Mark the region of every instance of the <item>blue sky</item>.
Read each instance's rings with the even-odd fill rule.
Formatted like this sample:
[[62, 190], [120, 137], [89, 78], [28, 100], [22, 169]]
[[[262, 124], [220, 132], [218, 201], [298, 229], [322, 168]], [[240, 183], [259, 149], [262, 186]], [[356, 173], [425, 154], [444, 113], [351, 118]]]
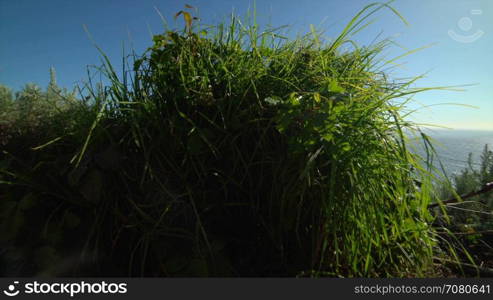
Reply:
[[[213, 24], [224, 19], [233, 9], [239, 14], [244, 14], [254, 1], [243, 0], [224, 1], [204, 0], [172, 1], [168, 0], [93, 0], [79, 1], [57, 0], [0, 0], [0, 82], [18, 91], [26, 82], [34, 82], [45, 87], [49, 80], [49, 67], [55, 67], [59, 85], [68, 87], [87, 79], [86, 65], [100, 65], [100, 55], [84, 30], [83, 25], [87, 27], [94, 40], [118, 67], [122, 58], [122, 44], [128, 50], [132, 49], [141, 54], [151, 43], [151, 34], [162, 33], [163, 26], [155, 7], [173, 24], [173, 15], [187, 4], [197, 7], [203, 23]], [[464, 91], [433, 91], [418, 95], [409, 109], [444, 103], [467, 104], [478, 108], [471, 108], [454, 105], [441, 105], [422, 108], [410, 117], [416, 122], [460, 128], [493, 129], [493, 0], [398, 0], [392, 4], [411, 24], [407, 26], [388, 10], [377, 13], [375, 23], [353, 38], [360, 44], [367, 44], [380, 33], [382, 37], [393, 37], [398, 45], [387, 51], [388, 57], [398, 56], [408, 50], [432, 44], [433, 46], [399, 60], [402, 65], [393, 71], [392, 77], [414, 76], [426, 73], [426, 77], [417, 82], [417, 87], [439, 86], [474, 85], [463, 87]], [[303, 1], [281, 0], [256, 0], [256, 7], [259, 24], [290, 25], [291, 35], [308, 32], [310, 23], [325, 31], [328, 37], [334, 37], [359, 10], [375, 0], [307, 0]]]

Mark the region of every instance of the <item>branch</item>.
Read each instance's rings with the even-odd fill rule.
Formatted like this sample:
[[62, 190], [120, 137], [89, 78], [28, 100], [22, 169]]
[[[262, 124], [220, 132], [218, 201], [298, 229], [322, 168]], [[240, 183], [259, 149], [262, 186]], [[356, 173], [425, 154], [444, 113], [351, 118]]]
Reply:
[[480, 234], [489, 235], [493, 235], [493, 230], [486, 230], [482, 231], [466, 232], [448, 232], [444, 231], [438, 232], [436, 233], [443, 234], [448, 234], [450, 233], [457, 236], [458, 235], [473, 235]]
[[488, 277], [493, 277], [493, 269], [486, 267], [479, 266], [467, 263], [451, 260], [439, 258], [435, 257], [434, 259], [440, 261], [438, 262], [442, 263], [459, 271], [463, 271], [463, 273], [473, 276]]
[[444, 201], [433, 203], [427, 206], [430, 208], [436, 207], [442, 204], [445, 205], [456, 203], [460, 202], [462, 199], [466, 199], [492, 191], [493, 191], [493, 182], [492, 182], [485, 184], [485, 185], [481, 190], [471, 192], [467, 194], [462, 195], [456, 198], [456, 197]]

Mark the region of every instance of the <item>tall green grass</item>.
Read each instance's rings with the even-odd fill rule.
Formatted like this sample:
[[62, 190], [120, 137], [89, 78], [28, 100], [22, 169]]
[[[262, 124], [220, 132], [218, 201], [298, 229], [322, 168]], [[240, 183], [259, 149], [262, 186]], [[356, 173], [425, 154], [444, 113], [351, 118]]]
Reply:
[[[108, 57], [102, 54], [104, 65], [101, 70], [112, 83], [98, 92], [88, 84], [91, 102], [70, 115], [76, 124], [60, 134], [39, 132], [39, 138], [18, 136], [5, 147], [2, 160], [3, 242], [19, 253], [17, 273], [86, 275], [205, 276], [433, 276], [433, 257], [437, 250], [428, 205], [433, 199], [427, 173], [406, 147], [403, 130], [415, 126], [401, 118], [401, 111], [408, 96], [427, 89], [411, 89], [415, 79], [397, 83], [381, 70], [394, 61], [382, 59], [381, 52], [391, 44], [388, 39], [362, 48], [350, 40], [351, 35], [364, 29], [369, 23], [368, 18], [385, 7], [400, 15], [387, 4], [373, 4], [367, 6], [351, 20], [338, 37], [329, 43], [314, 29], [308, 34], [293, 40], [284, 38], [277, 29], [261, 30], [256, 23], [233, 16], [226, 25], [208, 26], [197, 24], [189, 12], [181, 12], [187, 24], [183, 31], [169, 30], [154, 37], [152, 47], [142, 56], [133, 55], [132, 66], [126, 60], [122, 76], [116, 73]], [[419, 189], [414, 183], [416, 179], [423, 183]]]

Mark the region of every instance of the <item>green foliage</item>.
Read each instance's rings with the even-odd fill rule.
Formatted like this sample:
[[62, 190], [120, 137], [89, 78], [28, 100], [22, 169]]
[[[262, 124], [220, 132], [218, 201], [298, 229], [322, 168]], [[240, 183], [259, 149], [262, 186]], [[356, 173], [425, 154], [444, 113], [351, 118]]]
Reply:
[[10, 108], [11, 105], [12, 107], [13, 101], [13, 95], [11, 89], [6, 86], [2, 85], [0, 85], [0, 111], [2, 111], [2, 112]]
[[[19, 91], [15, 93], [15, 97], [12, 97], [12, 92], [8, 88], [1, 86], [0, 98], [2, 105], [0, 113], [3, 117], [1, 123], [4, 128], [2, 132], [5, 136], [8, 131], [10, 137], [13, 133], [22, 135], [41, 130], [42, 127], [47, 127], [56, 128], [56, 123], [61, 121], [59, 119], [69, 117], [69, 113], [84, 106], [76, 100], [75, 91], [69, 92], [64, 88], [60, 88], [56, 83], [55, 72], [53, 68], [50, 70], [51, 80], [45, 92], [37, 85], [33, 83], [28, 83]], [[63, 130], [63, 128], [58, 128], [58, 130]], [[3, 144], [6, 144], [4, 139]]]
[[[401, 119], [398, 100], [417, 91], [408, 87], [415, 81], [397, 82], [387, 80], [380, 68], [386, 64], [377, 58], [390, 41], [344, 51], [340, 46], [351, 42], [347, 37], [367, 26], [365, 20], [385, 5], [371, 4], [361, 11], [332, 43], [322, 44], [317, 31], [292, 41], [282, 38], [276, 30], [259, 31], [258, 25], [232, 17], [229, 24], [203, 28], [184, 11], [186, 26], [184, 32], [168, 31], [153, 38], [154, 44], [142, 57], [134, 57], [132, 72], [119, 77], [104, 54], [102, 71], [111, 82], [111, 86], [96, 88], [88, 85], [92, 103], [84, 102], [49, 118], [58, 121], [32, 136], [21, 135], [7, 144], [0, 171], [3, 183], [0, 192], [10, 218], [3, 219], [5, 237], [26, 260], [40, 268], [34, 270], [19, 268], [19, 274], [34, 274], [48, 262], [57, 261], [81, 249], [70, 271], [77, 275], [242, 276], [294, 276], [302, 274], [340, 276], [423, 276], [431, 271], [435, 242], [427, 205], [432, 201], [431, 187], [415, 156], [408, 152], [402, 130], [413, 126]], [[18, 98], [22, 113], [31, 113], [44, 95], [30, 85]], [[31, 199], [25, 209], [20, 209], [19, 200], [30, 195]], [[421, 189], [414, 185], [415, 178], [423, 182]], [[82, 263], [89, 263], [89, 270], [84, 271]]]
[[[488, 144], [486, 144], [480, 157], [480, 165], [479, 169], [475, 169], [472, 162], [473, 160], [472, 153], [469, 153], [468, 160], [468, 167], [463, 169], [459, 174], [454, 174], [452, 177], [452, 187], [456, 194], [461, 195], [480, 190], [482, 188], [488, 183], [493, 181], [493, 153], [489, 148]], [[489, 209], [493, 209], [490, 202], [492, 198], [491, 194], [482, 194], [471, 199], [474, 201], [479, 201], [489, 206]], [[442, 199], [452, 198], [454, 195], [450, 188], [442, 187]]]
[[479, 178], [480, 184], [484, 186], [486, 184], [490, 182], [493, 182], [493, 152], [489, 149], [488, 144], [485, 144], [483, 151], [481, 155], [481, 164], [479, 172]]
[[9, 126], [8, 121], [14, 104], [13, 99], [13, 94], [10, 88], [0, 84], [0, 146], [6, 144], [10, 137], [7, 131]]
[[[446, 227], [458, 236], [452, 242], [455, 246], [463, 255], [467, 260], [474, 260], [480, 263], [488, 262], [493, 254], [489, 245], [491, 242], [491, 232], [493, 229], [493, 194], [491, 192], [468, 198], [463, 201], [447, 206], [447, 213], [450, 219]], [[460, 173], [452, 176], [451, 181], [451, 186], [444, 184], [439, 187], [441, 199], [452, 199], [484, 188], [486, 184], [493, 181], [493, 154], [488, 145], [486, 144], [481, 155], [480, 169], [474, 169], [472, 162], [473, 158], [471, 152], [468, 157], [468, 167], [463, 169]]]

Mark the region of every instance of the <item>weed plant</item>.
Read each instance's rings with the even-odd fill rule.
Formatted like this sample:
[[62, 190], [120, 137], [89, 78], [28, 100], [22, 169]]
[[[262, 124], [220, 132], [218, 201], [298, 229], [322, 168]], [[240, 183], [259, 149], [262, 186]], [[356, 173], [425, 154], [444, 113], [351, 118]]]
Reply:
[[[254, 20], [246, 21], [233, 15], [227, 24], [204, 26], [197, 23], [189, 12], [181, 12], [186, 22], [184, 31], [168, 30], [154, 37], [152, 47], [142, 56], [133, 56], [131, 69], [127, 58], [122, 75], [118, 75], [105, 55], [101, 71], [112, 84], [102, 88], [87, 84], [89, 101], [53, 117], [63, 123], [48, 122], [48, 130], [38, 130], [35, 135], [14, 136], [2, 150], [1, 167], [2, 229], [1, 242], [5, 247], [1, 258], [10, 265], [1, 271], [8, 275], [217, 276], [345, 276], [354, 277], [423, 276], [432, 274], [436, 246], [428, 204], [433, 201], [427, 172], [406, 146], [403, 130], [415, 126], [401, 118], [406, 99], [422, 89], [410, 88], [416, 79], [399, 82], [391, 79], [381, 70], [394, 62], [382, 58], [382, 52], [391, 42], [386, 40], [362, 47], [351, 41], [350, 36], [369, 25], [368, 17], [385, 7], [400, 15], [387, 4], [371, 4], [358, 13], [334, 40], [326, 42], [316, 30], [293, 40], [281, 36], [279, 29], [261, 30]], [[415, 180], [423, 182], [420, 189], [414, 184]]]

